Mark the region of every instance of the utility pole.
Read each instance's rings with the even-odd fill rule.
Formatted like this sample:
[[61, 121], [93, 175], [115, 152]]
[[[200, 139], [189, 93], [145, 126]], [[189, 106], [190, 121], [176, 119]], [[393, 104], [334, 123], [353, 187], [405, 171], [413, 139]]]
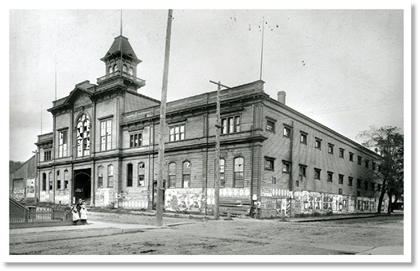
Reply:
[[219, 201], [220, 181], [220, 130], [222, 127], [220, 124], [220, 94], [221, 86], [228, 88], [230, 88], [229, 87], [222, 85], [219, 80], [219, 82], [215, 82], [210, 80], [211, 83], [217, 84], [218, 88], [217, 90], [216, 101], [216, 126], [215, 124], [216, 130], [216, 134], [215, 157], [216, 161], [215, 170], [215, 192], [214, 215], [214, 219], [217, 220], [219, 219], [219, 205], [220, 199]]
[[167, 96], [168, 74], [169, 63], [170, 45], [171, 32], [172, 18], [172, 11], [171, 8], [168, 12], [167, 30], [166, 37], [164, 69], [162, 89], [161, 99], [160, 116], [159, 142], [158, 157], [158, 166], [159, 168], [158, 173], [157, 188], [156, 211], [156, 223], [158, 227], [163, 225], [162, 217], [163, 219], [163, 197], [164, 189], [163, 185], [164, 153], [164, 137], [166, 118], [166, 102]]

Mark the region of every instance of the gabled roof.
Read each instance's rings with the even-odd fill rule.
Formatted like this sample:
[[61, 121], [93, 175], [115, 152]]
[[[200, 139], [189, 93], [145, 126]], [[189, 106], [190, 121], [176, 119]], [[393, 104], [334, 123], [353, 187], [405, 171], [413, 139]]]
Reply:
[[114, 55], [121, 55], [121, 51], [123, 53], [122, 54], [134, 59], [135, 61], [140, 62], [142, 61], [137, 58], [137, 57], [127, 38], [121, 35], [114, 39], [114, 41], [110, 48], [103, 58], [100, 60], [104, 61], [108, 58]]
[[71, 103], [80, 96], [80, 93], [84, 93], [91, 97], [93, 93], [92, 90], [95, 85], [86, 80], [80, 83], [75, 86], [74, 90], [72, 90], [68, 96], [60, 99], [56, 101], [53, 101], [53, 107], [49, 109], [46, 110], [50, 112], [53, 110], [57, 108], [65, 106]]

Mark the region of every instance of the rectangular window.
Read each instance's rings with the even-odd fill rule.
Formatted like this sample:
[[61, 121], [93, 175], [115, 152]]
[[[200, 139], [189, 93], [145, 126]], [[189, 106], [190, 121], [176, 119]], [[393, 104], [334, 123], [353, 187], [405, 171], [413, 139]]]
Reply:
[[167, 187], [174, 188], [176, 187], [176, 163], [170, 163], [169, 166], [169, 186]]
[[359, 179], [357, 179], [357, 188], [361, 188], [361, 180]]
[[300, 143], [305, 144], [307, 144], [307, 134], [303, 132], [301, 132], [300, 137]]
[[176, 141], [184, 140], [185, 138], [185, 124], [183, 124], [179, 125], [170, 127], [170, 137], [169, 139], [171, 142]]
[[340, 158], [344, 158], [344, 149], [340, 148], [339, 151], [339, 156]]
[[283, 161], [283, 165], [282, 172], [284, 173], [288, 173], [286, 174], [290, 173], [291, 165], [291, 163], [287, 161]]
[[64, 182], [64, 189], [68, 189], [69, 187], [68, 186], [68, 182], [70, 181], [66, 180]]
[[339, 184], [343, 184], [344, 176], [345, 175], [339, 174]]
[[372, 162], [372, 170], [375, 171], [376, 169], [376, 163], [374, 162]]
[[265, 169], [268, 170], [274, 171], [274, 162], [275, 158], [267, 157], [265, 157]]
[[358, 156], [358, 165], [361, 165], [362, 163], [362, 157], [360, 156]]
[[234, 117], [229, 117], [221, 119], [222, 127], [221, 134], [228, 134], [233, 133], [240, 132], [240, 116], [232, 116]]
[[327, 181], [329, 182], [333, 182], [333, 172], [327, 172]]
[[338, 194], [342, 195], [343, 193], [343, 191], [340, 187], [338, 193]]
[[329, 154], [333, 154], [333, 149], [334, 145], [332, 144], [328, 144], [328, 152]]
[[305, 165], [299, 165], [299, 174], [301, 181], [305, 176], [306, 178], [306, 170], [307, 166]]
[[57, 184], [56, 189], [57, 190], [61, 189], [61, 180], [57, 180]]
[[350, 152], [349, 153], [349, 161], [353, 162], [353, 158], [354, 154]]
[[100, 166], [98, 168], [98, 187], [103, 187], [103, 168], [104, 167]]
[[283, 136], [286, 137], [290, 138], [291, 136], [292, 129], [290, 127], [286, 126], [284, 126], [283, 132]]
[[266, 132], [267, 131], [275, 133], [275, 122], [271, 120], [267, 120], [266, 128]]
[[50, 161], [52, 160], [51, 155], [51, 150], [47, 150], [45, 151], [44, 152], [44, 161]]
[[368, 168], [369, 168], [369, 161], [367, 159], [365, 162], [365, 167]]
[[318, 138], [315, 138], [315, 148], [320, 149], [321, 149], [321, 142], [322, 140]]
[[68, 142], [67, 135], [67, 130], [64, 130], [59, 132], [59, 157], [66, 157], [68, 155], [67, 152], [67, 140]]
[[234, 187], [244, 187], [244, 158], [240, 157], [234, 159]]
[[103, 151], [112, 149], [111, 148], [111, 120], [109, 119], [110, 120], [101, 121], [101, 135], [100, 133], [101, 141], [101, 150]]
[[314, 179], [320, 180], [321, 170], [322, 169], [319, 169], [315, 168], [314, 171]]
[[130, 135], [130, 148], [140, 147], [142, 144], [142, 134], [140, 131], [139, 133], [131, 134]]
[[348, 186], [352, 186], [353, 182], [353, 178], [352, 177], [348, 177]]

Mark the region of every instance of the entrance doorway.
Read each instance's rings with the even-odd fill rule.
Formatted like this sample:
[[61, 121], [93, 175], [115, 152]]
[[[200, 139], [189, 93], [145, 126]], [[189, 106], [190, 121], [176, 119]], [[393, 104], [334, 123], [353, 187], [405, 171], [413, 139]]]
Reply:
[[85, 200], [86, 204], [90, 204], [91, 190], [91, 169], [89, 168], [87, 169], [74, 170], [74, 196], [77, 203], [79, 199]]

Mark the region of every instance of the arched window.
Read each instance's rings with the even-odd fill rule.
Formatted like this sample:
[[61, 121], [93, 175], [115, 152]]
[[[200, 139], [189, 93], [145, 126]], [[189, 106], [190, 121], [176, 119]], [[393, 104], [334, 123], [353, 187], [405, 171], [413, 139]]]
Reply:
[[145, 186], [145, 164], [142, 162], [141, 161], [138, 165], [138, 186], [140, 187]]
[[118, 66], [116, 63], [113, 67], [113, 72], [119, 71], [118, 70]]
[[48, 175], [49, 185], [49, 190], [52, 190], [53, 188], [52, 171], [51, 173], [50, 171]]
[[169, 164], [169, 183], [168, 187], [171, 188], [177, 187], [176, 186], [176, 163], [173, 162]]
[[114, 184], [113, 173], [114, 169], [113, 171], [113, 165], [111, 164], [112, 165], [108, 165], [108, 187], [111, 188], [112, 188]]
[[113, 72], [113, 68], [111, 64], [108, 68], [108, 74], [111, 74]]
[[185, 161], [184, 163], [183, 161], [183, 179], [182, 186], [183, 188], [187, 188], [190, 187], [191, 183], [191, 163], [189, 161]]
[[134, 71], [132, 67], [130, 67], [129, 69], [129, 73], [132, 77], [134, 75]]
[[236, 187], [244, 187], [244, 158], [240, 157], [238, 157], [234, 159], [234, 178], [233, 182], [234, 182], [233, 186]]
[[87, 155], [89, 155], [90, 151], [90, 121], [89, 116], [85, 113], [83, 113], [79, 118], [77, 122], [77, 156], [80, 157]]
[[98, 166], [98, 186], [99, 188], [103, 187], [103, 166]]
[[127, 66], [125, 65], [123, 65], [122, 70], [123, 72], [127, 73]]
[[127, 187], [132, 187], [133, 185], [133, 165], [131, 164], [127, 164]]
[[56, 189], [57, 190], [61, 189], [61, 181], [60, 170], [57, 170]]

